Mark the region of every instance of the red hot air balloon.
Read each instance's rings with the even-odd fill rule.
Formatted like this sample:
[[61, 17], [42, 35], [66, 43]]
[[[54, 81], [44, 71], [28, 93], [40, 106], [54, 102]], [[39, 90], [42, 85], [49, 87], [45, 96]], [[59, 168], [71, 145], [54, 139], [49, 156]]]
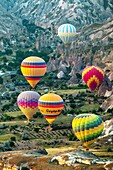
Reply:
[[82, 78], [87, 85], [90, 89], [92, 91], [94, 91], [99, 85], [103, 80], [104, 78], [104, 73], [101, 68], [100, 68], [96, 66], [88, 66], [83, 70], [82, 74]]

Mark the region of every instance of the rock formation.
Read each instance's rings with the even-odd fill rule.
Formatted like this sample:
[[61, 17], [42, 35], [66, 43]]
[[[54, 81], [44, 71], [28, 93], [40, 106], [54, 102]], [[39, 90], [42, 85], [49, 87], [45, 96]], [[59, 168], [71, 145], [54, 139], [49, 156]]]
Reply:
[[98, 88], [98, 95], [101, 96], [109, 97], [111, 95], [112, 91], [112, 84], [107, 75], [105, 73], [104, 78], [104, 79]]

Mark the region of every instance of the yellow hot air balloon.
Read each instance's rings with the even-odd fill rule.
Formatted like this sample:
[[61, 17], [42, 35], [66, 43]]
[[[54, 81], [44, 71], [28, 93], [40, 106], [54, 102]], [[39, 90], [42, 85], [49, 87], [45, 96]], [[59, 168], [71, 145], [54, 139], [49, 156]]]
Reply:
[[46, 71], [46, 64], [44, 60], [42, 58], [34, 56], [30, 56], [32, 57], [28, 57], [23, 60], [21, 64], [21, 71], [24, 76], [31, 86], [34, 88], [36, 85], [44, 75]]
[[30, 120], [35, 113], [36, 115], [36, 113], [38, 110], [38, 101], [40, 96], [37, 92], [33, 91], [25, 91], [21, 93], [20, 93], [17, 99], [17, 102], [18, 106], [23, 113], [24, 113], [28, 120]]
[[52, 124], [56, 117], [59, 116], [64, 106], [64, 104], [63, 99], [58, 95], [53, 93], [50, 93], [46, 94], [40, 97], [38, 102], [38, 106], [40, 111], [43, 115], [45, 119], [50, 123], [48, 124]]
[[58, 29], [58, 35], [65, 45], [67, 45], [72, 42], [72, 39], [73, 41], [76, 34], [76, 28], [71, 24], [62, 24]]
[[97, 115], [93, 114], [81, 114], [77, 116], [73, 119], [72, 124], [73, 131], [76, 137], [81, 141], [82, 141], [83, 145], [88, 148], [92, 143], [96, 141], [96, 140], [101, 134], [104, 128], [104, 123], [101, 118]]

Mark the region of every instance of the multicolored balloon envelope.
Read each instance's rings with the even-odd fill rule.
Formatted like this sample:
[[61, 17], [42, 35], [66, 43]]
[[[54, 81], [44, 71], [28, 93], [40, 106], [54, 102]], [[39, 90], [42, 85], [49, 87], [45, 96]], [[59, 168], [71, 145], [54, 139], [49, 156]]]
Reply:
[[58, 35], [65, 45], [69, 45], [67, 44], [71, 43], [72, 39], [73, 41], [76, 34], [76, 28], [71, 24], [65, 24], [61, 25], [58, 29]]
[[63, 100], [59, 95], [51, 93], [47, 93], [49, 94], [46, 94], [40, 97], [38, 102], [38, 106], [40, 111], [43, 115], [45, 119], [50, 123], [48, 124], [52, 124], [56, 117], [59, 116], [64, 106], [64, 104]]
[[44, 75], [46, 71], [46, 65], [45, 61], [41, 58], [33, 56], [29, 57], [28, 57], [23, 60], [21, 64], [21, 71], [24, 76], [31, 86], [34, 88], [36, 85]]
[[73, 131], [76, 137], [81, 141], [82, 141], [83, 145], [86, 147], [87, 147], [93, 143], [101, 134], [104, 128], [104, 123], [101, 118], [97, 115], [93, 114], [81, 114], [77, 116], [73, 119], [72, 124]]
[[34, 114], [38, 111], [38, 101], [40, 97], [40, 96], [37, 92], [33, 91], [25, 91], [21, 93], [20, 93], [17, 99], [17, 102], [18, 106], [23, 113], [24, 113], [28, 120], [30, 120]]
[[82, 73], [82, 78], [87, 85], [90, 89], [92, 91], [94, 91], [99, 85], [103, 80], [104, 78], [104, 73], [101, 68], [94, 66], [89, 66], [85, 68]]

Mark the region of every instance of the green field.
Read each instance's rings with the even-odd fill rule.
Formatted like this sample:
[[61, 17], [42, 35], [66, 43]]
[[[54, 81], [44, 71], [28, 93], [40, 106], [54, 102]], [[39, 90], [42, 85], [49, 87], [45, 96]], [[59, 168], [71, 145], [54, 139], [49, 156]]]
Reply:
[[[59, 116], [55, 119], [54, 123], [60, 125], [58, 124], [66, 123], [64, 124], [69, 123], [72, 121], [73, 117], [63, 116], [65, 115], [61, 115]], [[11, 125], [17, 125], [15, 124], [20, 125], [25, 125], [29, 123], [28, 121], [27, 123], [27, 118], [24, 120], [18, 120], [12, 121], [0, 122], [0, 125], [4, 124]], [[46, 118], [35, 118], [33, 124], [38, 124], [36, 125], [40, 124], [42, 124], [49, 123], [44, 119]], [[10, 112], [8, 112], [8, 115], [15, 117], [13, 116], [18, 115], [18, 112], [11, 112], [11, 115]]]
[[[54, 91], [49, 91], [60, 95], [62, 95], [65, 102], [65, 106], [63, 111], [62, 112], [54, 121], [52, 125], [53, 125], [53, 129], [56, 125], [56, 127], [59, 127], [67, 125], [71, 125], [73, 118], [74, 120], [75, 115], [87, 113], [95, 113], [98, 111], [99, 107], [98, 101], [95, 101], [96, 103], [93, 102], [94, 95], [90, 92], [85, 89], [70, 89], [60, 90], [54, 89]], [[37, 134], [35, 133], [39, 133], [34, 131], [39, 129], [38, 128], [43, 131], [50, 126], [49, 125], [49, 124], [44, 117], [41, 118], [41, 114], [38, 112], [33, 120], [33, 122], [28, 122], [26, 117], [24, 118], [23, 114], [20, 110], [18, 111], [8, 112], [4, 112], [4, 116], [6, 116], [6, 119], [2, 119], [5, 121], [1, 122], [0, 121], [1, 130], [0, 128], [1, 133], [0, 138], [0, 142], [4, 142], [10, 140], [11, 137], [15, 135], [16, 139], [20, 140], [20, 135], [22, 135], [24, 131], [29, 134], [31, 133], [32, 134], [36, 135], [36, 139], [38, 139]], [[2, 130], [2, 125], [4, 124], [8, 126], [9, 127], [7, 127]], [[39, 90], [39, 93], [40, 91], [42, 95], [44, 92], [43, 90]], [[32, 135], [31, 135], [29, 139], [34, 139]], [[91, 102], [89, 102], [90, 100], [91, 98]]]
[[6, 112], [5, 114], [12, 117], [16, 117], [24, 114], [20, 111], [15, 111], [13, 112]]
[[18, 138], [19, 140], [19, 136], [18, 135], [8, 134], [3, 134], [5, 135], [0, 135], [0, 142], [5, 142], [10, 140], [10, 138], [15, 136], [17, 140]]
[[85, 113], [89, 112], [92, 112], [93, 110], [97, 111], [99, 108], [99, 104], [87, 104], [85, 105], [81, 107], [80, 106], [80, 110], [82, 110], [82, 112], [87, 112]]
[[61, 90], [53, 91], [56, 93], [60, 95], [67, 94], [78, 94], [80, 92], [85, 92], [87, 90], [85, 89], [68, 89], [66, 90]]

